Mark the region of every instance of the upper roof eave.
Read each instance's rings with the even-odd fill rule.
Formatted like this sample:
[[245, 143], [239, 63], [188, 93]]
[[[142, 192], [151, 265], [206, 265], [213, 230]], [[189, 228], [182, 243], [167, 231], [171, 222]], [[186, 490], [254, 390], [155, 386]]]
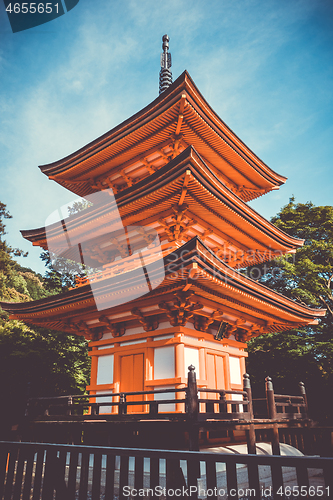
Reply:
[[114, 142], [129, 134], [146, 121], [151, 119], [153, 115], [157, 115], [165, 109], [171, 106], [181, 98], [182, 92], [186, 92], [187, 98], [196, 108], [196, 110], [210, 127], [215, 130], [228, 145], [237, 153], [261, 176], [274, 187], [282, 185], [287, 179], [287, 178], [278, 174], [271, 169], [240, 140], [237, 136], [220, 118], [206, 101], [194, 83], [188, 72], [184, 71], [167, 90], [162, 93], [153, 101], [141, 110], [105, 134], [71, 154], [58, 161], [48, 164], [43, 165], [39, 167], [44, 174], [64, 185], [66, 174], [69, 174], [71, 169], [81, 162], [103, 150], [109, 146]]

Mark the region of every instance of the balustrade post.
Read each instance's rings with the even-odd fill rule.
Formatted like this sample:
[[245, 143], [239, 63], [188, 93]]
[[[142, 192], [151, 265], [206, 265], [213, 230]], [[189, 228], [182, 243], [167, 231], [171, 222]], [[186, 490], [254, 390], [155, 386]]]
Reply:
[[[254, 416], [253, 412], [252, 391], [251, 387], [250, 378], [246, 372], [243, 376], [243, 391], [247, 393], [247, 399], [248, 401], [247, 406], [247, 410], [250, 415], [251, 423], [253, 420]], [[249, 426], [249, 428], [246, 433], [247, 435], [247, 448], [249, 454], [256, 454], [256, 440], [254, 424], [252, 422]]]
[[195, 368], [192, 364], [188, 368], [188, 376], [187, 399], [187, 412], [190, 418], [195, 419], [197, 418], [198, 410], [198, 394], [196, 378]]
[[299, 382], [299, 384], [300, 392], [303, 397], [304, 402], [305, 406], [304, 410], [306, 418], [308, 418], [308, 403], [306, 391], [305, 386], [303, 382]]
[[274, 390], [272, 382], [272, 380], [270, 377], [266, 377], [265, 380], [266, 399], [267, 403], [268, 418], [273, 419], [277, 418], [276, 417], [276, 407], [275, 403]]
[[[265, 380], [266, 397], [268, 414], [269, 419], [275, 420], [277, 417], [276, 407], [275, 403], [274, 390], [272, 380], [270, 377], [266, 377]], [[280, 455], [279, 436], [278, 426], [275, 422], [272, 429], [272, 451], [273, 455]]]
[[199, 429], [197, 421], [198, 419], [198, 394], [196, 378], [195, 368], [192, 364], [188, 368], [187, 402], [186, 407], [188, 419], [189, 427], [189, 449], [192, 451], [199, 451]]
[[127, 414], [127, 409], [126, 394], [122, 393], [120, 394], [119, 409], [119, 414], [123, 415]]
[[253, 414], [252, 392], [249, 373], [248, 375], [246, 372], [243, 376], [243, 391], [247, 393], [247, 401], [248, 399], [247, 410], [249, 414], [250, 412], [250, 419], [252, 420], [254, 415]]

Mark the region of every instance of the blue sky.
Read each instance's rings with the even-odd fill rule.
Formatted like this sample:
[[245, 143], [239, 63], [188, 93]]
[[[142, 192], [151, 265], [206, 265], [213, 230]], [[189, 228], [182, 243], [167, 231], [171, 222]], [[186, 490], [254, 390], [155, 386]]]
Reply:
[[168, 33], [173, 61], [172, 71], [174, 79], [187, 69], [202, 93], [218, 114], [251, 149], [275, 171], [288, 177], [287, 183], [278, 191], [273, 192], [252, 203], [253, 207], [267, 218], [273, 216], [294, 194], [298, 202], [312, 201], [315, 205], [332, 205], [333, 169], [333, 2], [322, 0], [208, 0], [174, 0], [159, 2], [149, 0], [116, 2], [111, 0], [83, 0], [69, 13], [51, 22], [29, 30], [13, 34], [0, 0], [0, 198], [14, 217], [7, 221], [7, 243], [29, 251], [29, 257], [19, 262], [40, 272], [45, 268], [39, 258], [40, 249], [34, 248], [21, 237], [19, 230], [43, 226], [47, 216], [58, 207], [73, 200], [73, 196], [41, 173], [37, 166], [58, 160], [106, 132], [155, 99], [158, 94], [158, 77], [162, 35]]

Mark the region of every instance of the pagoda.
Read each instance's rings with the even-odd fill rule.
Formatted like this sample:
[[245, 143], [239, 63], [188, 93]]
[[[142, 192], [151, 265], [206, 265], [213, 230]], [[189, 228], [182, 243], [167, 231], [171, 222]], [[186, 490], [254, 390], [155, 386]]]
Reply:
[[[91, 395], [98, 394], [185, 388], [187, 381], [187, 366], [195, 366], [198, 388], [241, 390], [245, 366], [247, 341], [256, 336], [314, 324], [326, 311], [306, 307], [275, 292], [238, 271], [286, 253], [292, 253], [303, 244], [302, 240], [289, 236], [257, 213], [246, 203], [280, 187], [287, 179], [272, 170], [251, 151], [218, 116], [203, 97], [186, 70], [172, 84], [171, 59], [165, 34], [161, 59], [160, 94], [153, 102], [110, 131], [62, 160], [40, 167], [42, 173], [76, 195], [89, 201], [87, 208], [70, 216], [62, 216], [41, 228], [22, 231], [22, 235], [34, 245], [53, 252], [57, 257], [77, 263], [82, 272], [74, 288], [62, 294], [27, 303], [1, 303], [11, 317], [31, 324], [82, 335], [90, 341], [92, 364], [90, 384], [87, 388]], [[167, 410], [182, 412], [175, 392], [175, 402]], [[128, 412], [146, 412], [146, 406], [128, 408]], [[114, 408], [105, 406], [102, 411], [112, 413]]]

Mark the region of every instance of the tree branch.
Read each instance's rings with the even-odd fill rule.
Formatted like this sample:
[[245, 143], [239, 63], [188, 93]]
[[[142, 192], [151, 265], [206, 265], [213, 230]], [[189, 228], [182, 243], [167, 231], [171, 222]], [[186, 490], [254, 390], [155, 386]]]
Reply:
[[333, 316], [333, 312], [332, 310], [323, 297], [324, 296], [319, 296], [319, 298], [321, 301], [325, 306], [328, 310], [331, 315], [332, 316]]

